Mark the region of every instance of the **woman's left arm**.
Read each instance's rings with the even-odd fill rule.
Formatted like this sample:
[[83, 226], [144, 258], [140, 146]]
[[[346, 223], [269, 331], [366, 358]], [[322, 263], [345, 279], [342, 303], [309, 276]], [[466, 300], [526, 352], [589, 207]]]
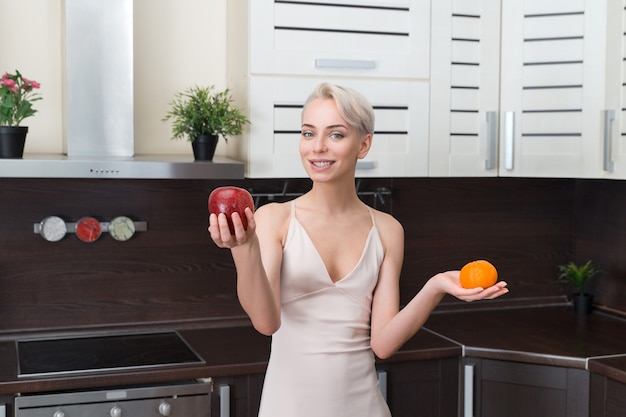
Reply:
[[383, 359], [391, 356], [422, 327], [432, 312], [447, 293], [465, 301], [472, 301], [484, 299], [492, 299], [507, 293], [506, 282], [500, 281], [493, 286], [485, 289], [480, 288], [466, 289], [461, 287], [459, 281], [459, 271], [450, 271], [437, 274], [428, 280], [424, 286], [403, 309], [399, 311], [399, 280], [402, 266], [404, 249], [404, 232], [402, 226], [390, 216], [384, 216], [378, 221], [380, 230], [386, 230], [382, 238], [385, 249], [385, 258], [380, 268], [378, 283], [374, 293], [372, 308], [371, 333], [371, 345], [374, 352], [377, 356]]

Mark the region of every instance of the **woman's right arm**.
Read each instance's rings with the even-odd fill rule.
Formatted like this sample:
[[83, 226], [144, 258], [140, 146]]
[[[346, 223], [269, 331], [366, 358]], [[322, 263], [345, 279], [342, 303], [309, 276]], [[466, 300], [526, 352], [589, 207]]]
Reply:
[[260, 208], [253, 214], [250, 210], [246, 210], [248, 221], [248, 229], [244, 230], [238, 215], [234, 214], [232, 219], [235, 226], [235, 236], [230, 235], [225, 215], [211, 215], [209, 231], [213, 240], [218, 246], [230, 248], [237, 272], [237, 293], [240, 303], [257, 331], [266, 335], [272, 335], [280, 326], [280, 271], [282, 260], [282, 236], [283, 224], [280, 204], [269, 204]]

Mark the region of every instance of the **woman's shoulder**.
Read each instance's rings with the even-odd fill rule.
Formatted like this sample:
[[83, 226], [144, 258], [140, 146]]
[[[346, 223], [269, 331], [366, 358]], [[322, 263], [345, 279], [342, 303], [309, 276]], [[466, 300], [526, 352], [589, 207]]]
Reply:
[[286, 202], [273, 202], [265, 204], [261, 206], [255, 211], [255, 215], [266, 217], [278, 217], [282, 218], [285, 217], [289, 217], [291, 208], [292, 201]]
[[286, 202], [280, 203], [276, 202], [272, 202], [261, 206], [256, 210], [254, 216], [257, 227], [257, 231], [262, 231], [262, 233], [268, 233], [277, 234], [280, 236], [284, 236], [288, 227], [291, 215], [291, 202]]
[[403, 228], [401, 223], [394, 217], [391, 214], [371, 208], [372, 213], [373, 212], [376, 224], [382, 228], [391, 228], [401, 232]]
[[404, 229], [401, 223], [394, 217], [391, 214], [371, 208], [372, 212], [373, 212], [376, 225], [379, 234], [384, 244], [396, 243], [404, 240]]

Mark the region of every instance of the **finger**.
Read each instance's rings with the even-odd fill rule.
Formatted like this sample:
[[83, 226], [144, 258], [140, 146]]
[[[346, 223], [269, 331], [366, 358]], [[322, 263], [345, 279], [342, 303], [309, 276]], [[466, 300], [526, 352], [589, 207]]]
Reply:
[[208, 230], [212, 239], [213, 240], [217, 243], [219, 243], [221, 239], [220, 238], [220, 234], [219, 227], [216, 214], [211, 213], [209, 217], [209, 223]]
[[244, 240], [246, 235], [246, 230], [244, 229], [243, 224], [241, 220], [241, 218], [238, 212], [234, 212], [231, 216], [231, 219], [234, 227], [235, 235], [237, 242], [240, 242]]
[[248, 229], [254, 230], [256, 229], [256, 225], [255, 221], [254, 214], [251, 208], [246, 208], [244, 211], [247, 221], [248, 225]]
[[218, 216], [218, 221], [220, 238], [223, 243], [228, 244], [232, 239], [228, 222], [226, 215], [224, 213], [220, 213]]

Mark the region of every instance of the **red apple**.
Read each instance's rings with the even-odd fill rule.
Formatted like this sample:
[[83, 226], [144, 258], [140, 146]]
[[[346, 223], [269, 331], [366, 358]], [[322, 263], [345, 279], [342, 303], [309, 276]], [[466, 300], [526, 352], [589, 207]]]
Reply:
[[216, 213], [214, 214], [224, 213], [227, 218], [230, 231], [233, 236], [235, 233], [231, 217], [234, 212], [239, 213], [244, 229], [247, 229], [247, 218], [244, 211], [247, 206], [254, 212], [254, 202], [250, 193], [246, 190], [242, 188], [231, 186], [217, 187], [210, 193], [208, 201], [208, 207], [209, 213]]

